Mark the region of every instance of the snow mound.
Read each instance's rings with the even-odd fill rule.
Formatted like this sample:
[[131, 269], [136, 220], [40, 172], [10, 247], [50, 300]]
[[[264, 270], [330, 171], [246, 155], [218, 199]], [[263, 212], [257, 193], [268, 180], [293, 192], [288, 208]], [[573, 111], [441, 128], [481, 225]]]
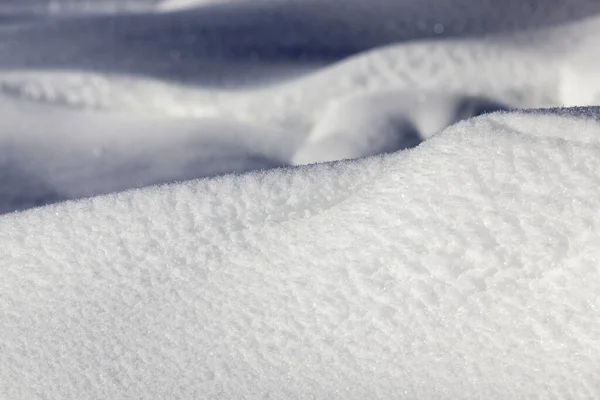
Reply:
[[245, 174], [127, 192], [0, 217], [0, 353], [0, 394], [7, 398], [493, 398], [561, 397], [588, 398], [600, 396], [600, 299], [598, 295], [600, 251], [600, 134], [599, 109], [495, 114], [462, 121], [412, 150], [360, 160]]

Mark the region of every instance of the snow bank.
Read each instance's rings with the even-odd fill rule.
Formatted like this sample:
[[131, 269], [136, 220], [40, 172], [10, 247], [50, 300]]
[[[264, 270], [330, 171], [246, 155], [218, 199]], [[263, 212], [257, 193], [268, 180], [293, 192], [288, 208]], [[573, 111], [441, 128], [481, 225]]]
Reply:
[[587, 398], [600, 396], [600, 300], [599, 295], [600, 229], [600, 124], [597, 109], [585, 109], [576, 114], [558, 110], [550, 114], [525, 113], [497, 114], [463, 121], [412, 150], [360, 160], [232, 176], [132, 191], [0, 217], [0, 354], [0, 394], [7, 398], [512, 398], [542, 397]]

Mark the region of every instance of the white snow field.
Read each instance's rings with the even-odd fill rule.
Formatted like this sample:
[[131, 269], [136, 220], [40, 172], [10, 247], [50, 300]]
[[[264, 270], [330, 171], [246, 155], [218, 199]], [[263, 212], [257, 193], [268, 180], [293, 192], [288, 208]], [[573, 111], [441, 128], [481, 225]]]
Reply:
[[[137, 190], [13, 214], [1, 218], [0, 320], [1, 336], [0, 392], [4, 398], [491, 398], [591, 398], [600, 396], [600, 298], [598, 294], [600, 251], [600, 122], [589, 117], [511, 113], [482, 117], [457, 124], [413, 150], [378, 157], [298, 168], [274, 170]], [[597, 119], [600, 109], [586, 110]]]
[[0, 399], [307, 399], [600, 398], [600, 54], [600, 1], [594, 0], [0, 0]]

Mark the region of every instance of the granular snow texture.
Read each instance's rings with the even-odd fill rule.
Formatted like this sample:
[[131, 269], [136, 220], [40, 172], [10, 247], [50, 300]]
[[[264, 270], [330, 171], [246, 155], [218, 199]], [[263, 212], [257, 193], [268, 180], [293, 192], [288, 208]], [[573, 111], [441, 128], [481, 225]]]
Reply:
[[600, 297], [598, 293], [600, 256], [600, 125], [593, 117], [599, 111], [587, 108], [578, 118], [563, 110], [552, 113], [500, 113], [461, 122], [413, 149], [389, 155], [336, 163], [268, 171], [124, 192], [0, 217], [0, 355], [0, 397], [10, 399], [65, 398], [324, 398], [591, 398], [600, 396]]

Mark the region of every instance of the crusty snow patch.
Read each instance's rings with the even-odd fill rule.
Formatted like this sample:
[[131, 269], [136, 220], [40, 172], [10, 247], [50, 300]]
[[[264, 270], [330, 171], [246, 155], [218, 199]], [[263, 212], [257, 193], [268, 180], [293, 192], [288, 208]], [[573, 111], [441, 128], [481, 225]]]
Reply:
[[563, 110], [546, 116], [533, 113], [495, 114], [461, 122], [412, 150], [353, 161], [246, 174], [133, 191], [0, 216], [0, 354], [0, 395], [9, 399], [34, 398], [518, 398], [540, 397], [587, 398], [600, 396], [600, 299], [598, 295], [600, 251], [600, 124], [593, 117], [598, 110], [588, 109], [578, 119]]

